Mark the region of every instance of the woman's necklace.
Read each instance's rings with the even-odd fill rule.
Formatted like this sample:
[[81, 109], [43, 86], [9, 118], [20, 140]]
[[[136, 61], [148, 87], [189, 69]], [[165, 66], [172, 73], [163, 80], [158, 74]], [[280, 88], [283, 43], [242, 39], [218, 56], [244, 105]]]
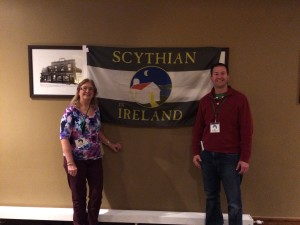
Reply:
[[[86, 119], [88, 116], [88, 112], [90, 108], [90, 103], [88, 107], [88, 108], [83, 118], [83, 120], [81, 124], [81, 129], [83, 134], [84, 133], [86, 124]], [[81, 109], [80, 111], [82, 112]]]

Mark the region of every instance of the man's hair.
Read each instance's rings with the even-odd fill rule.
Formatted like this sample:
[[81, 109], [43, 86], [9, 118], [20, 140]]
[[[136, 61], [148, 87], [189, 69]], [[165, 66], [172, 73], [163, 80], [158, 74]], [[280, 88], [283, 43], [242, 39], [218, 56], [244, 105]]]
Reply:
[[222, 66], [226, 68], [226, 71], [228, 75], [229, 73], [229, 69], [227, 65], [223, 63], [217, 63], [213, 65], [210, 70], [211, 76], [213, 72], [213, 70], [214, 68], [220, 66]]

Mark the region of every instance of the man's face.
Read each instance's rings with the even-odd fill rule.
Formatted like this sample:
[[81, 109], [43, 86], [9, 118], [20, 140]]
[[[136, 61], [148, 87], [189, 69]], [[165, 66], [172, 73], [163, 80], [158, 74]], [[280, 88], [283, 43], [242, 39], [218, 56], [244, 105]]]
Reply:
[[223, 66], [218, 66], [214, 68], [211, 75], [211, 79], [213, 83], [214, 87], [219, 89], [223, 88], [227, 86], [229, 80], [229, 76], [225, 67]]

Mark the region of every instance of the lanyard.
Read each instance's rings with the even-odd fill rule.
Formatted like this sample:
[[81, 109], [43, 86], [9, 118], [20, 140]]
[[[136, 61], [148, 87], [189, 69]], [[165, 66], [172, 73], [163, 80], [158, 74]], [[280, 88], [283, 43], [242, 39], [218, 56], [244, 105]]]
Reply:
[[83, 122], [81, 124], [81, 128], [83, 134], [85, 130], [86, 120], [88, 113], [88, 112], [90, 108], [90, 103], [89, 106], [85, 114]]
[[222, 100], [219, 105], [218, 103], [216, 108], [215, 106], [216, 102], [215, 103], [215, 99], [212, 99], [212, 106], [214, 114], [214, 120], [215, 118], [214, 122], [216, 122], [217, 115], [220, 111], [220, 110], [226, 99], [226, 97], [225, 95], [222, 99]]

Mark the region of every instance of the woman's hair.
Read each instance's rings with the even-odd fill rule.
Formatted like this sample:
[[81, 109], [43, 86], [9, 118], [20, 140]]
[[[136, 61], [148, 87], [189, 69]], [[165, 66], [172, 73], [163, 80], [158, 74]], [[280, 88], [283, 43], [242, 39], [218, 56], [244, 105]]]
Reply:
[[83, 80], [78, 84], [75, 96], [72, 99], [70, 103], [70, 104], [78, 107], [80, 105], [78, 105], [80, 98], [79, 93], [81, 89], [81, 88], [84, 84], [88, 83], [88, 82], [92, 84], [94, 91], [93, 89], [93, 94], [94, 94], [92, 99], [91, 100], [91, 106], [97, 107], [97, 101], [96, 97], [98, 92], [97, 93], [97, 89], [93, 80], [91, 79], [87, 79], [87, 78]]

